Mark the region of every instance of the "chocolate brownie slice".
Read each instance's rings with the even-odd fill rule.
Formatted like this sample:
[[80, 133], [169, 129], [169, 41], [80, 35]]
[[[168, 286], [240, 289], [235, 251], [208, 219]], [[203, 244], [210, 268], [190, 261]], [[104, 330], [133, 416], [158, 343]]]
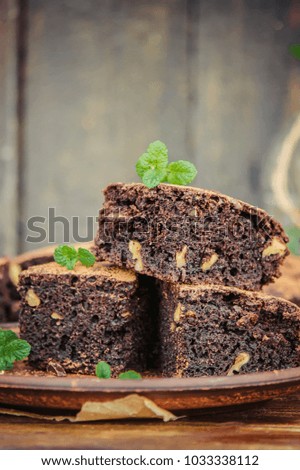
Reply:
[[274, 282], [274, 283], [264, 287], [264, 292], [270, 295], [273, 295], [277, 297], [281, 297], [294, 303], [300, 306], [300, 257], [291, 255], [287, 258], [283, 264], [281, 273], [281, 277]]
[[[2, 317], [0, 313], [0, 323], [4, 321], [13, 322], [18, 320], [19, 313], [20, 299], [17, 289], [20, 273], [28, 268], [28, 267], [47, 263], [53, 261], [53, 254], [57, 244], [26, 252], [19, 255], [12, 259], [6, 258], [5, 285], [6, 302], [5, 313]], [[86, 242], [88, 243], [75, 244], [75, 247], [83, 247], [89, 249], [93, 249], [93, 242]], [[0, 286], [2, 285], [1, 278], [0, 279]], [[1, 299], [0, 301], [0, 312], [1, 310]], [[0, 272], [1, 270], [1, 264], [0, 266]]]
[[244, 291], [236, 288], [200, 285], [196, 286], [161, 283], [160, 328], [161, 368], [164, 375], [189, 377], [213, 375], [231, 375], [235, 373], [243, 373], [281, 369], [300, 366], [300, 308], [287, 301], [260, 293]]
[[280, 224], [264, 211], [245, 203], [215, 192], [190, 187], [162, 184], [150, 190], [142, 184], [129, 184], [115, 183], [105, 189], [105, 203], [99, 214], [99, 229], [95, 241], [97, 259], [106, 259], [121, 267], [133, 268], [138, 272], [170, 282], [226, 284], [249, 290], [257, 290], [278, 276], [281, 263], [288, 252], [286, 245], [288, 239]]
[[115, 375], [123, 369], [134, 369], [140, 371], [146, 367], [146, 353], [151, 334], [151, 326], [149, 326], [148, 303], [148, 296], [142, 281], [139, 282], [135, 273], [115, 268], [106, 263], [97, 263], [92, 267], [77, 266], [71, 272], [53, 262], [45, 265], [32, 267], [20, 274], [19, 290], [22, 300], [20, 315], [20, 336], [31, 344], [32, 348], [29, 361], [35, 367], [45, 369], [49, 363], [58, 363], [66, 371], [75, 373], [94, 373], [96, 364], [101, 360], [109, 362]]

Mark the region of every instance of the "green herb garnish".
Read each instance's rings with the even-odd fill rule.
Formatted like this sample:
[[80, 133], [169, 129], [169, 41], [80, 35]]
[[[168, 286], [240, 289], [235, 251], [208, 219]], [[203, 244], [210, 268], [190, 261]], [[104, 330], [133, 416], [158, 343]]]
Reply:
[[0, 329], [0, 371], [13, 369], [14, 362], [27, 358], [30, 352], [31, 347], [27, 341], [18, 338], [18, 337], [13, 331]]
[[300, 256], [300, 227], [294, 226], [290, 226], [292, 227], [287, 227], [285, 230], [289, 238], [288, 249], [295, 255]]
[[153, 188], [162, 182], [167, 182], [172, 184], [183, 185], [191, 183], [197, 174], [197, 170], [193, 164], [187, 161], [181, 160], [174, 162], [168, 163], [168, 150], [165, 144], [160, 141], [155, 141], [150, 144], [146, 152], [139, 159], [136, 165], [136, 170], [138, 175], [142, 180], [145, 185], [149, 188]]
[[[111, 369], [110, 365], [106, 362], [104, 361], [100, 361], [96, 366], [95, 372], [97, 377], [101, 379], [107, 379], [111, 378]], [[142, 379], [142, 375], [133, 370], [130, 370], [119, 374], [118, 378], [122, 380], [129, 379]]]
[[293, 44], [289, 46], [289, 51], [292, 56], [296, 59], [300, 60], [300, 44]]
[[60, 245], [55, 249], [54, 254], [54, 260], [60, 265], [65, 267], [69, 270], [73, 269], [78, 261], [82, 263], [84, 266], [89, 267], [93, 266], [96, 260], [94, 255], [88, 250], [83, 248], [78, 248], [78, 252], [74, 247], [65, 245]]
[[96, 260], [94, 255], [88, 250], [83, 248], [78, 248], [78, 261], [82, 263], [84, 266], [89, 267], [93, 266]]
[[191, 163], [183, 160], [178, 160], [180, 161], [169, 163], [167, 171], [167, 176], [166, 180], [168, 183], [180, 185], [185, 185], [191, 182], [195, 177], [197, 173], [195, 166]]
[[138, 175], [142, 180], [147, 187], [152, 188], [156, 186], [161, 182], [165, 180], [167, 172], [168, 160], [168, 152], [167, 148], [165, 144], [159, 141], [155, 141], [148, 146], [147, 152], [142, 155], [139, 159], [136, 165], [136, 170]]
[[133, 370], [130, 370], [119, 374], [118, 378], [122, 380], [131, 379], [135, 379], [135, 380], [139, 379], [143, 379], [142, 378], [141, 374], [140, 374]]
[[96, 365], [96, 368], [95, 372], [97, 377], [101, 379], [109, 379], [111, 376], [111, 368], [108, 363], [104, 362], [106, 361], [101, 361]]

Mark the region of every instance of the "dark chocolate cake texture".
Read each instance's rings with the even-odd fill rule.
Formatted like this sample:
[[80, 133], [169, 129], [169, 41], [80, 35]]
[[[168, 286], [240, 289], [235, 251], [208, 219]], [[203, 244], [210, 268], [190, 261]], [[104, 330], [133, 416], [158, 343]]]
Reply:
[[125, 369], [145, 370], [146, 366], [146, 351], [152, 339], [150, 319], [148, 312], [149, 299], [141, 278], [139, 282], [135, 273], [112, 267], [106, 263], [98, 263], [88, 268], [78, 265], [71, 271], [54, 263], [32, 267], [21, 273], [18, 287], [22, 300], [20, 319], [20, 336], [31, 344], [29, 363], [38, 368], [46, 369], [49, 364], [58, 363], [65, 371], [75, 373], [94, 373], [96, 364], [101, 360], [109, 363], [115, 375]]
[[99, 214], [99, 227], [95, 242], [97, 260], [106, 259], [118, 266], [135, 270], [140, 273], [155, 277], [166, 282], [178, 282], [190, 284], [209, 283], [234, 286], [248, 290], [258, 290], [279, 276], [280, 265], [288, 252], [286, 244], [288, 239], [280, 224], [264, 211], [245, 203], [215, 192], [190, 187], [162, 184], [150, 190], [142, 184], [131, 184], [115, 183], [105, 188], [105, 203]]
[[300, 308], [288, 301], [256, 292], [248, 292], [236, 288], [217, 286], [197, 286], [161, 283], [160, 288], [161, 295], [160, 314], [160, 348], [161, 370], [164, 376], [189, 377], [211, 375], [232, 375], [236, 373], [242, 373], [282, 369], [300, 366]]
[[[21, 272], [29, 267], [43, 264], [53, 262], [53, 254], [57, 244], [45, 247], [23, 253], [13, 258], [0, 258], [0, 323], [5, 322], [13, 322], [18, 320], [20, 303], [20, 297], [17, 290], [19, 280], [19, 276]], [[93, 246], [93, 242], [86, 242], [88, 243], [75, 244], [75, 247], [81, 247], [89, 249]]]

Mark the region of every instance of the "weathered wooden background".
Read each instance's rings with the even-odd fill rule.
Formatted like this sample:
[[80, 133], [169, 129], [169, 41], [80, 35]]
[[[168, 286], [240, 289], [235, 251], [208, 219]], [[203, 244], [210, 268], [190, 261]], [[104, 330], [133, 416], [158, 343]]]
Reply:
[[[120, 180], [128, 181], [137, 180], [134, 169], [134, 162], [152, 140], [161, 139], [168, 145], [171, 159], [189, 159], [195, 162], [199, 172], [196, 184], [221, 191], [267, 208], [273, 205], [269, 179], [274, 163], [274, 155], [282, 137], [300, 111], [300, 64], [288, 54], [288, 43], [300, 42], [300, 6], [297, 0], [0, 0], [0, 253], [12, 253], [37, 246], [26, 242], [28, 218], [35, 216], [47, 217], [48, 207], [54, 207], [58, 216], [79, 216], [81, 236], [85, 234], [86, 216], [96, 216], [101, 200], [101, 189], [110, 182]], [[299, 161], [291, 170], [294, 191], [299, 190]], [[56, 241], [61, 241], [63, 230], [57, 230]]]

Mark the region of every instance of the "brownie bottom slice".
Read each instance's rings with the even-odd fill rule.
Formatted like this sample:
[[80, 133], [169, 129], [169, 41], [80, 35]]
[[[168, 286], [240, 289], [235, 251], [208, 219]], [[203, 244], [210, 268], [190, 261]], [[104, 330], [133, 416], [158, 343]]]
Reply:
[[91, 268], [77, 266], [72, 272], [54, 263], [29, 268], [20, 275], [19, 290], [21, 295], [20, 336], [31, 344], [30, 364], [38, 368], [46, 369], [50, 363], [58, 363], [66, 372], [94, 374], [96, 364], [100, 361], [107, 361], [112, 369], [114, 376], [125, 369], [145, 370], [148, 345], [147, 329], [151, 328], [148, 323], [149, 316], [147, 311], [149, 303], [144, 287], [133, 272], [117, 269], [103, 263], [97, 263]]
[[[41, 248], [23, 253], [13, 258], [0, 258], [0, 322], [13, 322], [18, 320], [20, 304], [20, 297], [18, 293], [17, 288], [21, 271], [25, 270], [32, 266], [53, 262], [53, 254], [57, 245], [51, 246]], [[76, 248], [81, 247], [93, 250], [93, 241], [80, 244], [75, 244]], [[3, 296], [3, 290], [4, 288], [5, 302], [2, 300]]]
[[192, 286], [160, 283], [161, 302], [160, 307], [160, 326], [161, 368], [163, 375], [187, 377], [215, 375], [234, 375], [232, 374], [281, 369], [300, 366], [300, 309], [295, 305], [282, 299], [254, 292], [248, 292], [235, 288], [216, 286]]

